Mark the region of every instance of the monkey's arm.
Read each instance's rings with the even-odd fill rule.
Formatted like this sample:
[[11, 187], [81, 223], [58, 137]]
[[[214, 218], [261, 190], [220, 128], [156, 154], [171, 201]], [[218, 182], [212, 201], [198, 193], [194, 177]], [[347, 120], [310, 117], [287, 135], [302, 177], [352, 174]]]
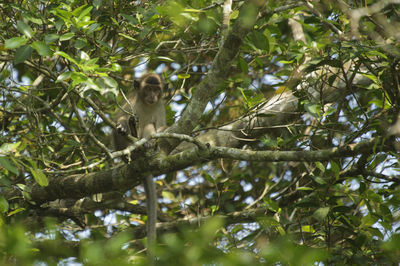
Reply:
[[138, 138], [138, 130], [137, 132], [138, 121], [137, 117], [133, 115], [132, 114], [129, 118], [128, 123], [130, 132], [132, 136]]

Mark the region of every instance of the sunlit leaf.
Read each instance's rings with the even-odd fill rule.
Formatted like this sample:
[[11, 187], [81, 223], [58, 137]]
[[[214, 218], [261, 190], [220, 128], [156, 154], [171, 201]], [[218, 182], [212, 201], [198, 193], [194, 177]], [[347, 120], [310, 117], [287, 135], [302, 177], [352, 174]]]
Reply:
[[45, 174], [39, 169], [30, 168], [30, 172], [31, 172], [35, 180], [40, 186], [45, 187], [49, 185], [48, 180]]
[[66, 80], [70, 78], [71, 78], [71, 77], [73, 73], [73, 72], [68, 71], [66, 72], [65, 72], [59, 75], [57, 78], [56, 82], [58, 82]]
[[176, 199], [173, 193], [169, 192], [164, 190], [163, 192], [162, 190], [162, 197], [166, 199], [173, 200], [173, 201], [176, 200]]
[[22, 21], [18, 21], [17, 24], [17, 29], [28, 38], [30, 39], [31, 38], [34, 36], [34, 33], [32, 29], [29, 25]]
[[178, 79], [186, 79], [190, 78], [191, 75], [189, 74], [178, 74]]
[[55, 55], [59, 55], [65, 58], [71, 62], [77, 65], [79, 65], [77, 61], [76, 60], [66, 53], [61, 51], [56, 51], [58, 52], [54, 53]]

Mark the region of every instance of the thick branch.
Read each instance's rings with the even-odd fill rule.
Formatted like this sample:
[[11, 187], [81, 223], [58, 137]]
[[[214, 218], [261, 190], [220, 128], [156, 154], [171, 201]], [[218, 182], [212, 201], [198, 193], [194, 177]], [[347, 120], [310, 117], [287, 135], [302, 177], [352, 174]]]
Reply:
[[[328, 161], [334, 158], [340, 157], [353, 156], [373, 149], [377, 142], [379, 143], [380, 139], [370, 140], [335, 148], [316, 151], [252, 151], [223, 147], [215, 147], [207, 145], [199, 145], [195, 148], [190, 149], [180, 153], [168, 156], [164, 158], [160, 155], [141, 160], [134, 161], [128, 165], [95, 173], [76, 175], [51, 179], [47, 187], [40, 187], [37, 183], [32, 187], [31, 198], [37, 203], [41, 203], [64, 198], [81, 198], [93, 194], [114, 191], [125, 191], [141, 183], [141, 178], [149, 172], [155, 176], [173, 171], [180, 170], [197, 163], [201, 163], [220, 158], [228, 158], [237, 160], [274, 162], [279, 161], [306, 161], [310, 162], [319, 161]], [[383, 148], [380, 144], [375, 148], [378, 150]], [[163, 133], [158, 133], [157, 137], [163, 136]], [[171, 134], [165, 134], [165, 137], [171, 137]], [[185, 135], [186, 140], [191, 138]]]
[[[219, 85], [223, 83], [230, 75], [233, 61], [238, 53], [240, 47], [245, 36], [252, 30], [257, 18], [258, 13], [264, 1], [247, 1], [242, 7], [240, 11], [239, 16], [214, 59], [209, 72], [193, 93], [192, 99], [183, 113], [181, 118], [178, 122], [168, 129], [168, 132], [179, 133], [189, 133], [197, 126], [197, 122], [200, 118], [208, 102], [214, 97]], [[179, 143], [175, 141], [172, 145], [174, 146]]]

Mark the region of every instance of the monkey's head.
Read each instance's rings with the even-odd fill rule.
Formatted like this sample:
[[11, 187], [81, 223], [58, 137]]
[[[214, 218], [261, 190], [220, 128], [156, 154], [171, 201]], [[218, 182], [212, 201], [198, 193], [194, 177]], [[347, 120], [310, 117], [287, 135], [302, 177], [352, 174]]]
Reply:
[[137, 80], [134, 81], [134, 85], [138, 93], [140, 98], [145, 104], [149, 105], [153, 105], [159, 102], [162, 97], [163, 91], [166, 87], [160, 76], [157, 74], [147, 74], [140, 78], [137, 82]]

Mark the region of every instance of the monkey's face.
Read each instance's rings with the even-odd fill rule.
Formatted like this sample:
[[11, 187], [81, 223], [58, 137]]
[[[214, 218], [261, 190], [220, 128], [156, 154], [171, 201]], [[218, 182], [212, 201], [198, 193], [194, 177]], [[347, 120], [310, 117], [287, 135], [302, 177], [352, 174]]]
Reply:
[[151, 86], [147, 85], [142, 88], [142, 98], [146, 104], [151, 105], [155, 104], [160, 100], [162, 92], [160, 86]]

